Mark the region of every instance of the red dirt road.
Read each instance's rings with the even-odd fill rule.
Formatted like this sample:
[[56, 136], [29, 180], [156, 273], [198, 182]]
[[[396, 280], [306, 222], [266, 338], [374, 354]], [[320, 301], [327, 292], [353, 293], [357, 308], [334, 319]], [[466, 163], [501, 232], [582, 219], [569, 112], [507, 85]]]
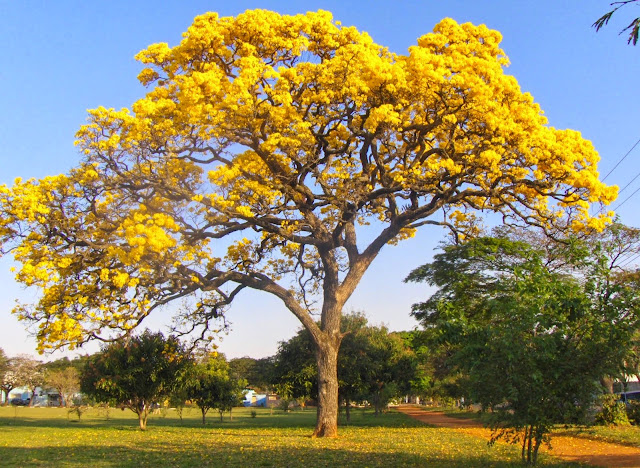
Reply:
[[[617, 468], [640, 468], [640, 448], [575, 437], [555, 435], [552, 439], [552, 450], [541, 446], [541, 450], [551, 455], [567, 461], [585, 463], [595, 466]], [[398, 411], [429, 425], [449, 428], [478, 437], [490, 439], [490, 431], [474, 420], [449, 417], [442, 412], [429, 412], [414, 406], [407, 405], [398, 407]]]

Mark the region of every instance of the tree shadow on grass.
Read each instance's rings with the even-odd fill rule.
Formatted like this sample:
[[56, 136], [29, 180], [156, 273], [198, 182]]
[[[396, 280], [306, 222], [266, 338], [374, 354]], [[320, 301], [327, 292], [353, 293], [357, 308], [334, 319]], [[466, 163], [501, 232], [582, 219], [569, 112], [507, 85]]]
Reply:
[[[0, 447], [0, 457], [4, 466], [73, 467], [91, 466], [96, 467], [187, 467], [283, 467], [296, 468], [349, 466], [385, 467], [484, 467], [491, 466], [497, 468], [517, 467], [522, 466], [518, 463], [497, 460], [486, 456], [470, 453], [454, 458], [441, 455], [428, 455], [374, 451], [366, 452], [338, 449], [281, 446], [247, 447], [237, 443], [217, 443], [213, 440], [211, 445], [204, 445], [197, 450], [189, 443], [187, 447], [176, 445], [150, 442], [143, 447], [131, 447], [120, 445], [106, 447], [94, 446], [70, 446], [25, 448], [21, 447]], [[550, 462], [540, 466], [567, 467], [581, 465]]]
[[[301, 428], [308, 429], [310, 435], [315, 425], [316, 412], [312, 410], [302, 412], [261, 414], [254, 419], [243, 414], [230, 418], [226, 412], [222, 422], [216, 413], [209, 414], [206, 418], [206, 425], [202, 424], [199, 412], [193, 411], [181, 421], [174, 413], [168, 417], [154, 415], [150, 416], [147, 428], [160, 427], [245, 429], [252, 428], [260, 429], [269, 428], [280, 428], [284, 429]], [[74, 413], [67, 417], [52, 413], [51, 417], [32, 417], [27, 413], [21, 414], [17, 417], [9, 416], [0, 416], [0, 426], [16, 427], [69, 428], [89, 427], [96, 428], [138, 429], [138, 422], [136, 416], [127, 409], [124, 413], [112, 408], [109, 418], [92, 409], [78, 420]], [[341, 415], [339, 422], [341, 428], [351, 427], [390, 428], [422, 427], [422, 424], [400, 413], [391, 413], [375, 416], [371, 413], [353, 412], [351, 421], [347, 423], [346, 419]]]

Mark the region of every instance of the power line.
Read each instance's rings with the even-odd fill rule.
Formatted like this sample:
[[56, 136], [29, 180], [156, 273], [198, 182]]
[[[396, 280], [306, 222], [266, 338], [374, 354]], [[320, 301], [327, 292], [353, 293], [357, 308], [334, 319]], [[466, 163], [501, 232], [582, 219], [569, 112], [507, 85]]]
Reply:
[[639, 143], [640, 145], [640, 137], [636, 142], [631, 148], [616, 164], [605, 176], [602, 180], [603, 183], [611, 174], [626, 158], [635, 148]]
[[640, 192], [640, 188], [638, 188], [628, 197], [615, 208], [614, 207], [613, 211], [616, 211], [623, 205], [631, 198], [637, 193]]
[[[612, 173], [627, 157], [635, 148], [640, 142], [640, 137], [635, 143], [619, 161], [615, 165], [602, 179], [603, 183]], [[634, 181], [640, 177], [640, 172], [618, 192], [618, 196], [628, 188]], [[605, 206], [601, 206], [594, 215], [604, 212], [606, 208]], [[638, 189], [634, 193], [623, 202], [618, 205], [616, 209], [618, 208], [630, 198], [638, 192]]]
[[623, 268], [628, 265], [635, 261], [636, 259], [640, 258], [640, 253], [638, 254], [637, 254], [623, 263], [624, 264], [619, 265], [620, 268]]
[[[626, 250], [622, 252], [617, 256], [615, 260], [616, 266], [620, 267], [627, 264], [640, 254], [640, 250], [637, 248], [630, 248], [628, 251]], [[640, 247], [640, 244], [637, 246]]]
[[624, 188], [623, 188], [618, 192], [618, 196], [619, 195], [631, 185], [634, 181], [640, 177], [640, 171], [630, 182], [626, 184]]

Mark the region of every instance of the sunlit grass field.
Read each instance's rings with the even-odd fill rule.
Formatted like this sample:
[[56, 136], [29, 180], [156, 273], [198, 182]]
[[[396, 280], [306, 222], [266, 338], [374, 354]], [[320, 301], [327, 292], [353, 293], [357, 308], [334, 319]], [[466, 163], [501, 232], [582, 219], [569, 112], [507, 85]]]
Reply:
[[[222, 423], [216, 413], [211, 413], [203, 427], [198, 409], [187, 410], [181, 422], [174, 410], [151, 416], [147, 431], [143, 432], [137, 428], [137, 419], [130, 411], [89, 409], [78, 421], [77, 415], [60, 408], [1, 407], [0, 412], [0, 466], [78, 467], [303, 467], [307, 468], [352, 466], [363, 467], [503, 467], [520, 466], [520, 448], [501, 444], [488, 448], [486, 441], [448, 429], [427, 427], [399, 413], [391, 412], [377, 417], [361, 410], [354, 411], [349, 425], [342, 421], [339, 439], [310, 439], [315, 420], [315, 411], [311, 409], [286, 413], [278, 410], [258, 409], [254, 419], [249, 408], [234, 409], [232, 422], [227, 412]], [[579, 466], [544, 457], [540, 461], [541, 466]]]
[[[614, 443], [634, 447], [640, 448], [640, 426], [600, 426], [596, 425], [590, 426], [568, 426], [558, 425], [553, 431], [553, 435], [566, 435], [574, 437]], [[465, 419], [476, 419], [480, 421], [487, 421], [481, 413], [447, 408], [433, 408], [434, 411], [443, 411], [451, 417]]]

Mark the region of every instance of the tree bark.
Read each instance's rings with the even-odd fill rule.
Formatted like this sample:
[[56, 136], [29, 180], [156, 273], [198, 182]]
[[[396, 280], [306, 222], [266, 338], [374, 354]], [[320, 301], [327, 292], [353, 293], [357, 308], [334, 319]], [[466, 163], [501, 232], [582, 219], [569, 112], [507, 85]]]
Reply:
[[3, 406], [7, 406], [9, 403], [9, 394], [13, 389], [15, 387], [7, 386], [6, 387], [2, 387], [2, 392], [4, 393], [5, 397], [3, 404]]
[[144, 409], [138, 413], [139, 421], [139, 426], [142, 431], [146, 430], [148, 412]]
[[149, 408], [145, 401], [137, 401], [139, 402], [134, 403], [135, 406], [130, 406], [138, 416], [139, 420], [139, 426], [142, 431], [146, 430]]
[[345, 398], [345, 407], [346, 421], [349, 422], [350, 422], [350, 417], [351, 401], [349, 397]]
[[604, 377], [602, 378], [601, 379], [601, 384], [603, 388], [607, 394], [612, 394], [614, 393], [613, 388], [614, 381], [612, 378], [608, 377]]
[[340, 337], [338, 333], [332, 340], [331, 337], [323, 342], [316, 344], [316, 356], [318, 368], [318, 396], [317, 419], [316, 427], [312, 437], [337, 437], [338, 409], [338, 388], [337, 365], [338, 350], [340, 343]]

